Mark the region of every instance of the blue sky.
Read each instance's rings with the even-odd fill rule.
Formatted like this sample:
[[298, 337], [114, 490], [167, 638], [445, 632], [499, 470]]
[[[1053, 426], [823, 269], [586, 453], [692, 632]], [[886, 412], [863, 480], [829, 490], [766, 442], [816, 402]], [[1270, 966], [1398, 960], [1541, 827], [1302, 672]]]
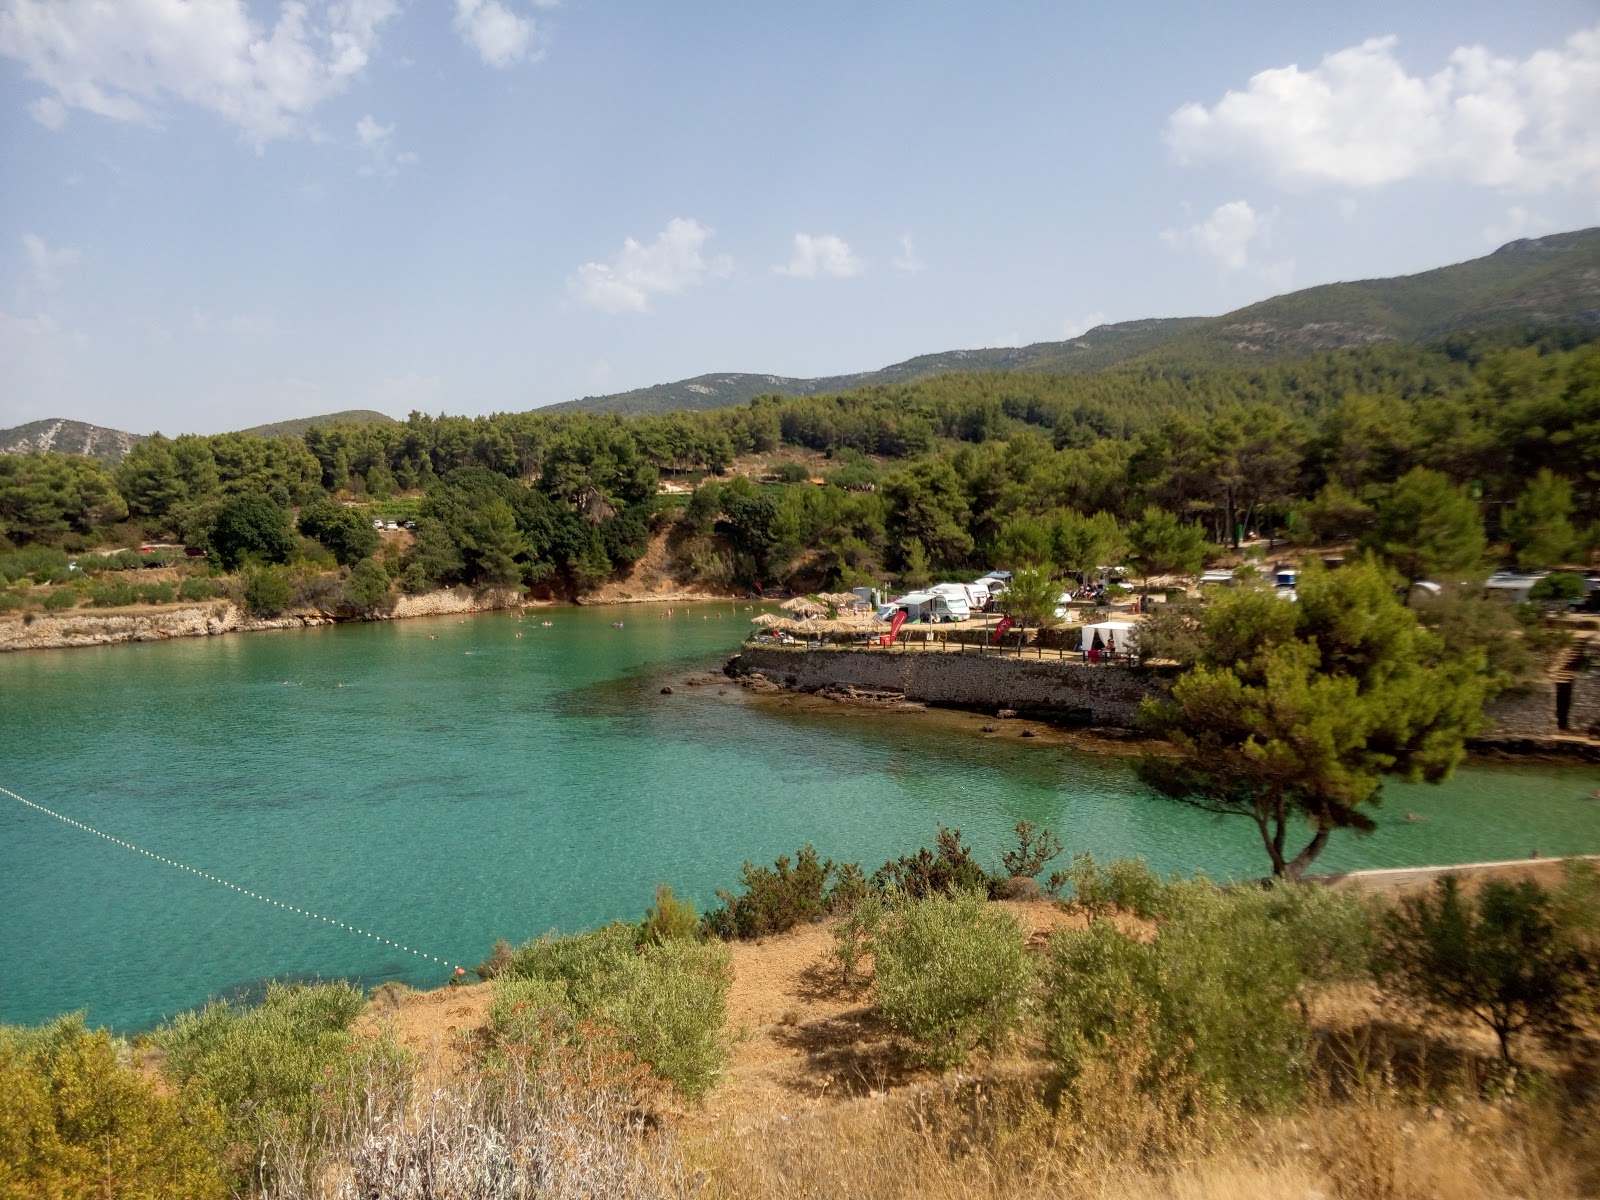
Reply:
[[605, 3], [598, 0], [0, 0], [0, 426], [60, 415], [137, 431], [212, 432], [345, 408], [466, 413], [513, 410], [721, 370], [813, 375], [870, 369], [928, 351], [1062, 339], [1100, 321], [1222, 312], [1271, 294], [1332, 280], [1406, 273], [1477, 256], [1510, 238], [1600, 224], [1600, 12], [1593, 3], [1289, 4]]

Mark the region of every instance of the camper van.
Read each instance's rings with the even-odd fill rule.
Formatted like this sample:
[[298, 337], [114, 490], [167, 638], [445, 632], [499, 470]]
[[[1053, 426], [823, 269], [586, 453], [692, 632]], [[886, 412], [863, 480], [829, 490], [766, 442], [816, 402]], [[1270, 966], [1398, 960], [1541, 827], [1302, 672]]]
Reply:
[[965, 601], [971, 611], [980, 611], [988, 600], [988, 588], [970, 584], [947, 582], [934, 585], [926, 590], [951, 598]]
[[970, 617], [970, 607], [965, 598], [932, 591], [911, 592], [890, 603], [885, 609], [892, 614], [896, 610], [906, 610], [909, 621], [926, 623], [964, 621]]

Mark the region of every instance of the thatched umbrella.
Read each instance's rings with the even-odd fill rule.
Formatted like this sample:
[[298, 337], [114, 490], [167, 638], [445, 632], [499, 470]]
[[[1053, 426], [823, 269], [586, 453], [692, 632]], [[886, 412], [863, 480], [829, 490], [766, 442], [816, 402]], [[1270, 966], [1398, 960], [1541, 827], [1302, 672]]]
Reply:
[[819, 615], [825, 611], [825, 607], [809, 597], [796, 597], [783, 603], [780, 607], [785, 611], [799, 615]]
[[766, 626], [773, 624], [783, 619], [771, 613], [762, 613], [752, 619], [751, 623], [755, 625]]

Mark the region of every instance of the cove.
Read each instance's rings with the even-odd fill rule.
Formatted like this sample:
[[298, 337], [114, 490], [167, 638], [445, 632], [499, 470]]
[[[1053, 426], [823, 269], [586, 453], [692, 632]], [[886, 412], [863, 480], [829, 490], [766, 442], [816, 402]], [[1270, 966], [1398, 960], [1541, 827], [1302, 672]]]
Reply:
[[[734, 887], [742, 860], [767, 862], [810, 841], [826, 856], [877, 863], [931, 841], [939, 822], [962, 828], [986, 862], [994, 862], [1018, 819], [1056, 829], [1070, 852], [1142, 856], [1158, 869], [1241, 879], [1261, 874], [1265, 861], [1248, 823], [1210, 816], [1146, 795], [1123, 761], [1064, 748], [955, 736], [935, 723], [854, 712], [784, 711], [746, 703], [736, 689], [679, 687], [687, 670], [719, 668], [751, 626], [744, 604], [704, 605], [596, 608], [377, 623], [0, 657], [0, 785], [96, 828], [250, 889], [470, 967], [502, 936], [514, 940], [639, 916], [661, 881], [708, 907], [718, 887]], [[400, 979], [422, 988], [446, 982], [445, 968], [179, 872], [0, 797], [0, 1022], [35, 1022], [83, 1008], [90, 1022], [128, 1031], [270, 978]], [[1318, 869], [1338, 870], [1600, 851], [1600, 768], [1473, 763], [1443, 787], [1388, 785], [1376, 835], [1336, 835]]]

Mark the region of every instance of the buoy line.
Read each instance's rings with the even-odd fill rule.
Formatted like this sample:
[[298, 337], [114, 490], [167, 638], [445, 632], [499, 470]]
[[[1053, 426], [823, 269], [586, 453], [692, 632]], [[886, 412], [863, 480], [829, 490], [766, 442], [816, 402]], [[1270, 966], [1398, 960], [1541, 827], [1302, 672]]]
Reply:
[[0, 792], [26, 806], [71, 826], [166, 865], [192, 874], [263, 903], [316, 920], [464, 973], [464, 969], [447, 960], [350, 924], [277, 900], [262, 893], [245, 888], [207, 872], [143, 848], [36, 803], [1, 786]]

